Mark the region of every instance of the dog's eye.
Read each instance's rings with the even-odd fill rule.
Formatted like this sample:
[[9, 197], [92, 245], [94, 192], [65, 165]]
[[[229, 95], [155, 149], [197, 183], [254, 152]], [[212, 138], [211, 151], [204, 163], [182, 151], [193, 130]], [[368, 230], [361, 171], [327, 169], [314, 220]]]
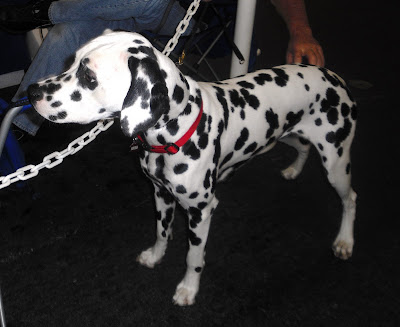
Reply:
[[96, 81], [96, 77], [95, 73], [91, 70], [87, 68], [88, 69], [85, 69], [84, 73], [84, 77], [87, 82], [92, 83]]

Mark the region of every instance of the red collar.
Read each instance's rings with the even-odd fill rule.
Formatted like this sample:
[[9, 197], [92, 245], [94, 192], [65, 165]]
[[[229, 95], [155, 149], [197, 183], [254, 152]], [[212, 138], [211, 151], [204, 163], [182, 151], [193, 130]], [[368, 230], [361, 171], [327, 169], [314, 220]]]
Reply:
[[176, 154], [179, 150], [190, 138], [193, 134], [197, 128], [200, 122], [202, 116], [203, 110], [203, 102], [202, 104], [199, 113], [195, 121], [189, 129], [177, 142], [173, 143], [168, 143], [165, 145], [156, 146], [158, 145], [149, 145], [146, 141], [143, 134], [139, 134], [133, 139], [133, 144], [130, 149], [134, 150], [138, 149], [139, 144], [144, 150], [157, 153], [161, 153]]

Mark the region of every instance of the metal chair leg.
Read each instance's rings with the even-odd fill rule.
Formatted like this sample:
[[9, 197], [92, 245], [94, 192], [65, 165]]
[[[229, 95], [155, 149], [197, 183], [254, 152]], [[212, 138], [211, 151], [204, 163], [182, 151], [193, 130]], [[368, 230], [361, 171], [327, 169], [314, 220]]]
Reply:
[[4, 313], [3, 300], [2, 302], [1, 288], [0, 291], [0, 326], [2, 327], [6, 327], [5, 317]]

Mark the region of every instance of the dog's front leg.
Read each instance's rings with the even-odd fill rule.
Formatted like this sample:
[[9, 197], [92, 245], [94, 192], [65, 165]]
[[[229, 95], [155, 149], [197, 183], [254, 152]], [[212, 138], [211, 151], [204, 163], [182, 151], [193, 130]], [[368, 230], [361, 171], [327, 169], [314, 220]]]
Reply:
[[208, 204], [204, 203], [205, 207], [200, 204], [201, 210], [197, 207], [191, 207], [187, 210], [189, 226], [189, 249], [186, 260], [187, 268], [184, 278], [178, 285], [173, 299], [175, 304], [183, 306], [188, 305], [192, 305], [195, 301], [195, 297], [199, 289], [200, 277], [205, 263], [204, 259], [205, 251], [205, 247], [207, 240], [211, 218], [213, 212], [217, 206], [218, 200], [214, 197]]
[[175, 205], [176, 203], [174, 198], [164, 187], [160, 187], [154, 184], [155, 190], [155, 201], [157, 213], [157, 238], [156, 242], [154, 246], [144, 251], [137, 257], [137, 261], [141, 264], [146, 266], [152, 269], [156, 264], [160, 262], [165, 253], [167, 246], [168, 240], [172, 233], [172, 227], [171, 227], [174, 217]]

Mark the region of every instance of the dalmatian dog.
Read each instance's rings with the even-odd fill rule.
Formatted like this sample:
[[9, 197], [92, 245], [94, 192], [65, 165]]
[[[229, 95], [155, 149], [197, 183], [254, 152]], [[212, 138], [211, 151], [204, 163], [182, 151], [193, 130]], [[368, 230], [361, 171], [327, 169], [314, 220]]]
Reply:
[[28, 92], [31, 103], [42, 116], [56, 123], [87, 123], [119, 116], [122, 132], [134, 140], [144, 174], [153, 182], [156, 207], [157, 237], [154, 245], [141, 253], [137, 259], [140, 264], [152, 268], [161, 261], [165, 253], [177, 202], [184, 209], [188, 217], [188, 239], [189, 247], [186, 260], [187, 270], [173, 297], [174, 303], [182, 306], [193, 304], [199, 289], [200, 277], [205, 265], [204, 256], [211, 218], [218, 204], [215, 193], [217, 183], [224, 180], [236, 169], [250, 159], [271, 149], [279, 140], [297, 149], [298, 156], [290, 166], [282, 171], [283, 178], [295, 179], [301, 172], [312, 144], [317, 148], [328, 179], [342, 200], [343, 209], [340, 230], [333, 244], [334, 255], [346, 260], [353, 254], [353, 229], [356, 207], [356, 195], [351, 186], [350, 148], [355, 131], [357, 108], [343, 80], [332, 72], [324, 68], [299, 64], [281, 66], [214, 83], [198, 82], [182, 74], [171, 60], [155, 49], [147, 39], [137, 33], [105, 31], [103, 35], [92, 40], [77, 51], [73, 64], [65, 73], [29, 86]]

